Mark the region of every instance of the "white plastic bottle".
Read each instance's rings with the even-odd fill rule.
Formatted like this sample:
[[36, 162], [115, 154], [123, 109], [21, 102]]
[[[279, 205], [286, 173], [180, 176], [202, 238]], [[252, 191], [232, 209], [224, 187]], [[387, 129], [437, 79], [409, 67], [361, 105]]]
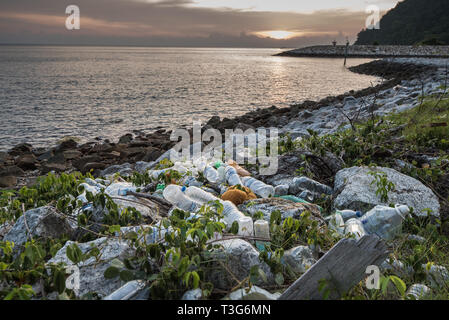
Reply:
[[194, 186], [189, 186], [185, 191], [185, 195], [189, 197], [191, 199], [199, 203], [204, 204], [210, 201], [211, 201], [220, 200], [212, 194], [206, 191], [205, 191], [198, 187]]
[[355, 218], [352, 218], [345, 222], [345, 232], [344, 230], [345, 235], [351, 234], [355, 235], [355, 238], [358, 239], [366, 235], [367, 234], [365, 230], [361, 221]]
[[168, 201], [173, 205], [179, 208], [188, 212], [194, 212], [200, 208], [201, 204], [191, 199], [184, 194], [180, 186], [176, 185], [169, 185], [164, 189], [163, 194], [164, 198]]
[[213, 183], [217, 183], [219, 179], [219, 176], [218, 172], [214, 168], [210, 166], [206, 166], [203, 173], [205, 178], [210, 182]]
[[229, 185], [233, 186], [238, 184], [242, 185], [242, 182], [238, 174], [237, 173], [236, 169], [231, 166], [227, 166], [225, 169], [225, 173], [226, 179]]
[[345, 224], [343, 219], [340, 214], [335, 214], [325, 218], [326, 221], [328, 221], [328, 225], [331, 230], [333, 230], [342, 235], [344, 235], [345, 228]]
[[217, 170], [218, 175], [218, 179], [217, 183], [224, 183], [226, 179], [226, 175], [225, 168], [224, 166], [220, 166]]
[[271, 196], [274, 196], [275, 192], [275, 188], [273, 186], [263, 183], [263, 182], [251, 177], [244, 177], [241, 179], [245, 187], [247, 187], [252, 190], [255, 194], [263, 198], [267, 198]]
[[352, 218], [360, 218], [362, 215], [363, 214], [359, 211], [349, 210], [336, 210], [336, 214], [340, 214], [342, 217], [344, 221], [346, 221]]
[[223, 219], [227, 226], [227, 228], [231, 228], [232, 225], [234, 221], [237, 221], [241, 218], [247, 217], [239, 210], [238, 209], [232, 202], [227, 200], [228, 201], [220, 201], [223, 205]]
[[393, 239], [396, 235], [400, 233], [402, 228], [402, 223], [405, 218], [409, 213], [410, 211], [408, 207], [404, 205], [397, 205], [393, 208], [379, 205], [375, 207], [364, 215], [360, 220], [363, 224], [365, 231], [370, 234], [374, 234], [378, 235], [381, 239], [389, 240]]

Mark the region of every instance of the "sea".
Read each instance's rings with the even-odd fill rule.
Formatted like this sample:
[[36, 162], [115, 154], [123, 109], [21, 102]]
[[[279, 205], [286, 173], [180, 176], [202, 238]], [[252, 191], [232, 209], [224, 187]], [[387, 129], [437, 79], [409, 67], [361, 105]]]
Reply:
[[[193, 120], [205, 122], [214, 115], [231, 118], [259, 108], [274, 106], [281, 108], [307, 100], [318, 100], [322, 98], [368, 87], [378, 82], [378, 78], [349, 72], [343, 65], [343, 59], [329, 58], [298, 58], [274, 56], [288, 49], [184, 48], [53, 46], [13, 46], [1, 45], [0, 53], [0, 151], [5, 151], [17, 144], [27, 142], [36, 147], [48, 147], [67, 137], [75, 137], [81, 142], [91, 141], [96, 138], [117, 141], [119, 137], [135, 130], [148, 133], [161, 128], [174, 129], [181, 126], [192, 126]], [[349, 59], [347, 66], [357, 65], [371, 61], [370, 59]]]

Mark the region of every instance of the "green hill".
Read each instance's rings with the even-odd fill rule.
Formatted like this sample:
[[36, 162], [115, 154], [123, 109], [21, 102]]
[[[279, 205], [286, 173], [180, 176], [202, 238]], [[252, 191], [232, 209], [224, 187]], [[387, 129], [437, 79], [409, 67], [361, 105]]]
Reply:
[[379, 30], [362, 30], [358, 35], [355, 45], [369, 45], [373, 44], [388, 45], [412, 45], [417, 44], [440, 45], [449, 45], [449, 0], [406, 0], [397, 4], [397, 6], [388, 12], [381, 18]]

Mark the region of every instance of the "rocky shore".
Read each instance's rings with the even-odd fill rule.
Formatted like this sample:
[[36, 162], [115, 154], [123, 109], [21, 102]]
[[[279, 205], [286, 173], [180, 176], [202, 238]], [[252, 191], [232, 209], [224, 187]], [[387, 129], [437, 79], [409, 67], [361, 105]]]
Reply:
[[[0, 210], [0, 256], [4, 272], [0, 274], [0, 297], [7, 299], [95, 299], [118, 300], [167, 299], [199, 300], [204, 299], [260, 299], [277, 300], [361, 298], [366, 299], [401, 299], [446, 298], [449, 279], [447, 256], [449, 206], [447, 201], [449, 180], [446, 131], [425, 131], [434, 128], [446, 129], [448, 105], [446, 100], [448, 75], [447, 59], [398, 59], [377, 61], [354, 67], [353, 71], [382, 77], [384, 82], [372, 88], [280, 109], [275, 107], [254, 111], [233, 119], [212, 117], [202, 129], [220, 129], [278, 127], [281, 133], [278, 171], [272, 176], [261, 176], [253, 165], [242, 167], [231, 161], [224, 163], [200, 159], [172, 162], [167, 160], [167, 151], [175, 144], [169, 140], [170, 132], [162, 130], [149, 134], [136, 133], [122, 136], [118, 142], [102, 141], [80, 145], [69, 139], [52, 148], [36, 149], [24, 143], [1, 155], [0, 180], [1, 188], [31, 187], [2, 194]], [[369, 290], [362, 285], [367, 267], [378, 266], [386, 283], [383, 290]], [[33, 187], [36, 177], [51, 172], [73, 172], [91, 173], [95, 177], [75, 175], [47, 176]], [[424, 95], [430, 98], [429, 117], [419, 122], [428, 107], [423, 100]], [[411, 121], [417, 124], [415, 135], [405, 132]], [[399, 118], [410, 110], [418, 107], [420, 112]], [[322, 292], [322, 279], [327, 289]]]
[[[369, 99], [375, 92], [380, 92], [385, 106], [377, 113], [394, 109], [399, 101], [403, 106], [406, 102], [416, 101], [409, 107], [414, 106], [421, 89], [419, 79], [424, 79], [426, 84], [426, 94], [434, 91], [444, 72], [442, 68], [445, 62], [433, 59], [415, 61], [392, 59], [394, 60], [381, 60], [350, 68], [354, 72], [382, 77], [385, 81], [378, 85], [355, 92], [351, 91], [339, 96], [331, 96], [318, 101], [308, 101], [285, 108], [272, 107], [253, 111], [232, 119], [214, 116], [203, 127], [203, 131], [209, 128], [219, 129], [224, 135], [225, 129], [243, 129], [263, 127], [279, 127], [282, 133], [290, 132], [293, 138], [307, 134], [307, 129], [314, 129], [321, 133], [331, 132], [345, 121], [343, 115], [334, 116], [333, 107], [343, 105], [349, 107], [359, 103], [363, 99]], [[56, 146], [48, 148], [35, 148], [27, 143], [19, 144], [7, 152], [0, 152], [0, 188], [17, 188], [33, 184], [38, 176], [45, 175], [49, 172], [66, 172], [79, 171], [83, 173], [90, 172], [97, 176], [105, 169], [113, 165], [123, 165], [131, 170], [137, 162], [148, 163], [154, 161], [175, 144], [170, 138], [171, 131], [161, 129], [149, 134], [138, 132], [128, 133], [121, 137], [117, 143], [108, 140], [85, 143], [80, 145], [72, 139], [68, 139]]]
[[439, 58], [449, 57], [449, 46], [415, 46], [373, 45], [355, 45], [349, 46], [346, 53], [346, 46], [342, 45], [333, 46], [329, 45], [321, 45], [296, 49], [280, 53], [279, 56], [304, 57], [346, 57], [344, 56], [355, 58], [383, 58], [392, 57], [401, 58], [399, 57], [408, 58], [418, 57], [423, 58]]

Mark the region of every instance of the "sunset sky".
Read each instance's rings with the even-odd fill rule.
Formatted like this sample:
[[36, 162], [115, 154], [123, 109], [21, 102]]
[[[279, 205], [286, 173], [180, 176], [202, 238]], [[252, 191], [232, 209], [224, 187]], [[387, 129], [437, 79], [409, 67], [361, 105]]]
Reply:
[[[314, 44], [326, 44], [335, 39], [341, 42], [348, 36], [351, 41], [355, 40], [356, 35], [365, 25], [366, 15], [365, 10], [368, 5], [378, 5], [383, 12], [395, 6], [400, 0], [69, 0], [0, 0], [0, 43], [114, 45], [185, 46], [271, 47], [296, 47]], [[66, 14], [64, 9], [71, 4], [78, 5], [81, 13], [81, 29], [69, 31], [65, 27]]]

